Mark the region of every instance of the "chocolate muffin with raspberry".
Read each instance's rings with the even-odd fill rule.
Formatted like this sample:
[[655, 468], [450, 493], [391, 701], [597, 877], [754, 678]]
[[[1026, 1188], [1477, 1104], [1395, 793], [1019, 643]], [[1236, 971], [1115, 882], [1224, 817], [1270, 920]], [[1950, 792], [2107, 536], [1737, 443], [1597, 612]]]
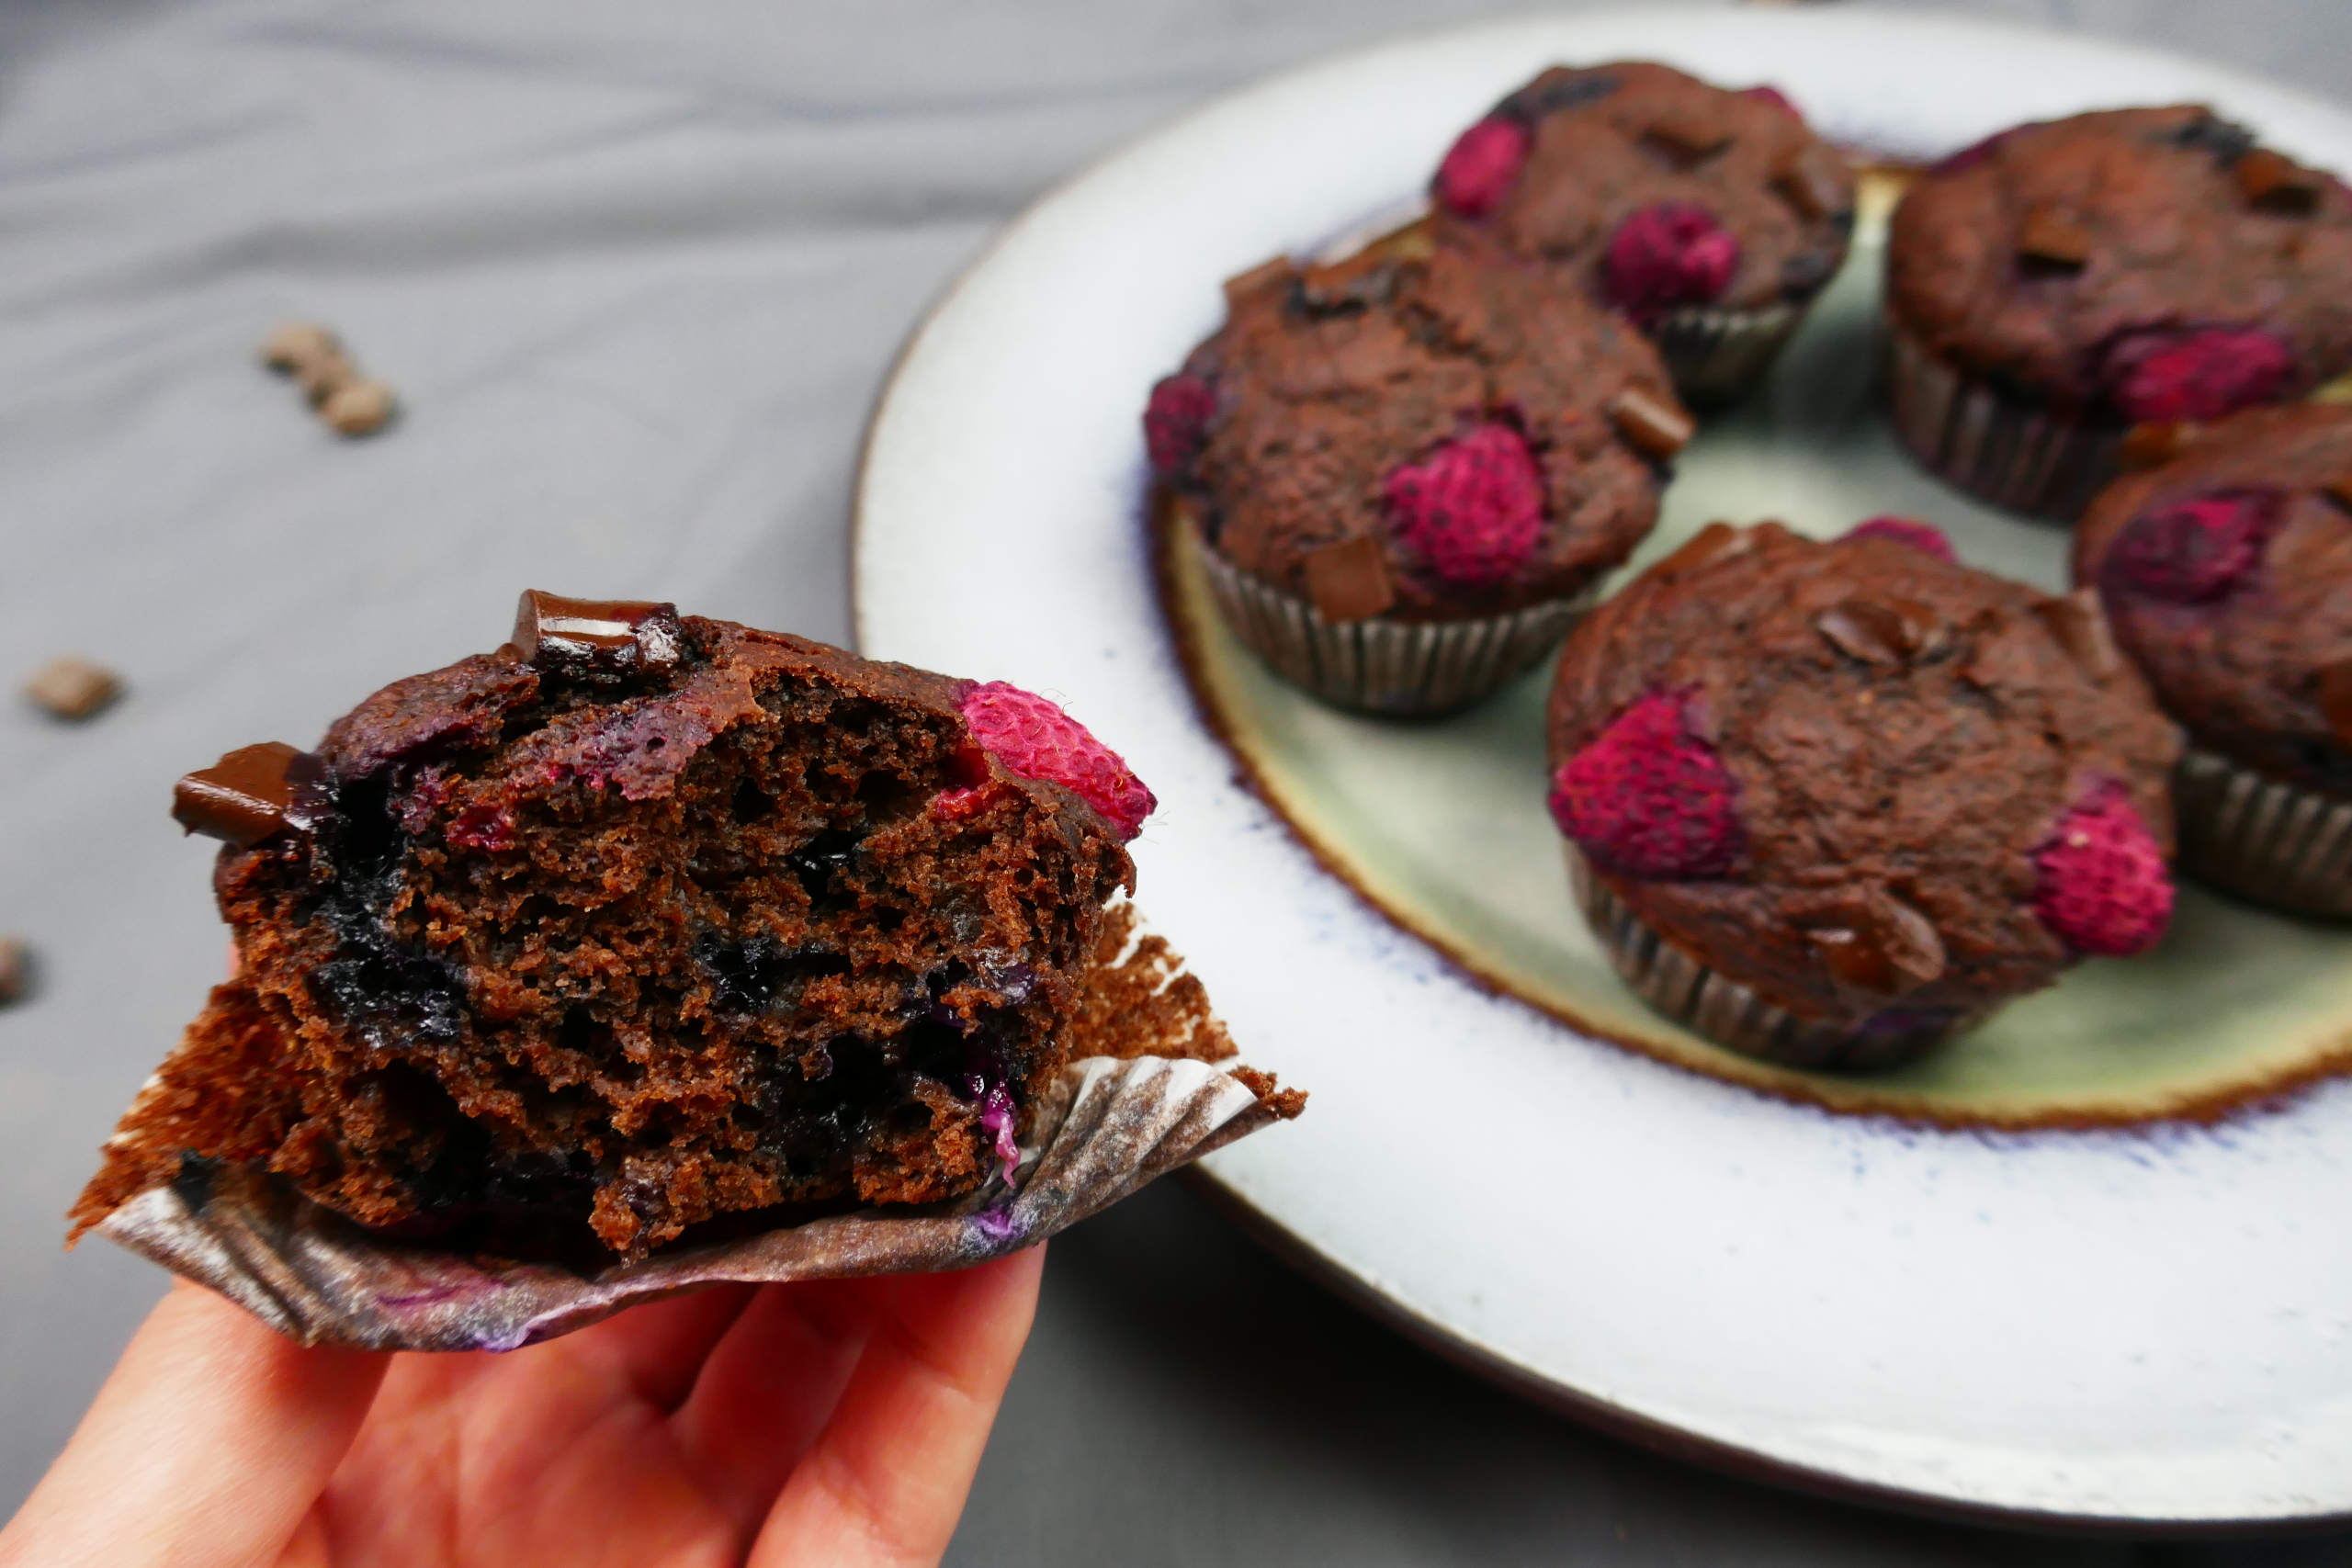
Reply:
[[2099, 594], [2120, 646], [2189, 739], [2175, 784], [2184, 870], [2242, 896], [2279, 908], [2341, 918], [2352, 914], [2352, 409], [2308, 404], [2244, 412], [2175, 438], [2176, 456], [2118, 479], [2091, 502], [2075, 536], [2075, 581]]
[[1153, 468], [1181, 513], [1178, 531], [1235, 634], [1290, 679], [1339, 705], [1391, 715], [1442, 712], [1479, 700], [1547, 654], [1589, 600], [1602, 574], [1625, 558], [1654, 524], [1668, 462], [1692, 432], [1653, 348], [1626, 324], [1503, 254], [1434, 244], [1416, 227], [1332, 265], [1272, 264], [1229, 284], [1227, 321], [1152, 391], [1144, 424]]
[[1656, 340], [1682, 397], [1697, 404], [1734, 400], [1754, 385], [1846, 257], [1853, 222], [1856, 182], [1848, 160], [1811, 130], [1790, 100], [1770, 86], [1727, 92], [1660, 63], [1623, 62], [1585, 68], [1551, 67], [1506, 97], [1458, 138], [1441, 164], [1430, 186], [1442, 241], [1474, 235], [1542, 267], [1561, 287], [1589, 293], [1624, 311]]
[[223, 841], [214, 884], [242, 961], [124, 1118], [74, 1214], [85, 1229], [143, 1190], [168, 1181], [200, 1194], [226, 1165], [266, 1171], [350, 1221], [441, 1247], [613, 1262], [729, 1224], [776, 1223], [852, 1206], [935, 1202], [978, 1189], [1012, 1158], [1036, 1092], [1060, 1066], [1078, 973], [1133, 868], [1125, 850], [1154, 800], [1125, 765], [1050, 702], [1006, 685], [958, 681], [650, 604], [578, 602], [529, 592], [508, 645], [383, 688], [334, 725], [312, 752], [277, 743], [246, 748], [181, 782], [175, 816]]
[[1939, 536], [1917, 522], [1884, 518], [1832, 543], [1803, 538], [1770, 522], [1742, 530], [1717, 523], [1634, 580], [1581, 625], [1562, 654], [1549, 710], [1550, 807], [1568, 846], [1580, 903], [1621, 973], [1655, 1007], [1720, 1044], [1790, 1066], [1852, 1070], [1887, 1067], [1912, 1059], [2089, 955], [2129, 956], [2156, 943], [2171, 915], [2169, 773], [2180, 743], [2139, 676], [2110, 642], [2095, 594], [2056, 597], [1955, 564]]
[[1902, 437], [1924, 463], [1963, 489], [2020, 511], [2070, 521], [2117, 469], [2118, 454], [2133, 426], [2216, 419], [2242, 410], [2296, 400], [2352, 366], [2352, 196], [2335, 176], [2257, 144], [2255, 134], [2198, 105], [2102, 111], [2008, 130], [1944, 161], [1914, 183], [1893, 218], [1885, 303], [1892, 338], [1894, 414]]

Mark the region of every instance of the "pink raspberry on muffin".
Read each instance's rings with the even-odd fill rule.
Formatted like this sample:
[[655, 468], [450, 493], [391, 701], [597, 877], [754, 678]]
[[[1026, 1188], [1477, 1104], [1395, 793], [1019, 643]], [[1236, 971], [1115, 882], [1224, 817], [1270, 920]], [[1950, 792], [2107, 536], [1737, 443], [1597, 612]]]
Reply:
[[1215, 391], [1204, 379], [1186, 373], [1164, 378], [1153, 386], [1143, 420], [1148, 460], [1155, 474], [1165, 478], [1182, 470], [1199, 452], [1205, 437], [1206, 425], [1215, 409]]
[[1491, 420], [1439, 446], [1419, 461], [1398, 467], [1387, 475], [1384, 492], [1396, 533], [1444, 581], [1467, 586], [1490, 586], [1507, 581], [1532, 557], [1542, 531], [1544, 487], [1542, 472], [1523, 435], [1511, 424]]
[[1920, 520], [1893, 515], [1880, 515], [1867, 520], [1849, 530], [1847, 538], [1882, 538], [1908, 547], [1947, 563], [1956, 563], [1956, 554], [1947, 536], [1937, 526]]
[[2154, 945], [2166, 929], [2174, 905], [2174, 886], [2160, 845], [2132, 805], [2123, 785], [2109, 781], [2065, 815], [2034, 856], [2038, 878], [2034, 907], [2038, 918], [2072, 950], [2086, 954], [2120, 957], [2137, 954]]
[[975, 740], [1011, 770], [1029, 777], [1061, 784], [1079, 795], [1118, 831], [1123, 840], [1133, 840], [1157, 803], [1151, 792], [1120, 758], [1052, 701], [1000, 681], [976, 684], [963, 694], [959, 707]]
[[2125, 418], [2141, 423], [2213, 420], [2245, 408], [2277, 400], [2296, 371], [2293, 351], [2274, 334], [2257, 328], [2152, 328], [2126, 334], [2106, 355], [2105, 365], [2109, 398]]
[[1548, 803], [1559, 829], [1602, 869], [1645, 880], [1690, 880], [1723, 876], [1736, 863], [1747, 840], [1736, 805], [1736, 782], [1712, 745], [1693, 731], [1685, 698], [1660, 692], [1636, 701], [1557, 770]]
[[1476, 122], [1464, 130], [1445, 154], [1435, 178], [1435, 197], [1448, 210], [1463, 218], [1482, 218], [1502, 200], [1525, 161], [1532, 140], [1526, 127], [1510, 118], [1492, 117]]
[[2106, 565], [2109, 581], [2152, 598], [2184, 604], [2209, 603], [2223, 597], [2256, 569], [2279, 515], [2279, 497], [2267, 491], [2231, 491], [2198, 496], [2152, 509], [2133, 520], [2118, 537]]
[[1641, 209], [1625, 217], [1611, 237], [1604, 263], [1604, 282], [1609, 298], [1640, 321], [1648, 321], [1670, 307], [1708, 302], [1724, 293], [1738, 265], [1739, 242], [1704, 208], [1690, 202], [1668, 201]]

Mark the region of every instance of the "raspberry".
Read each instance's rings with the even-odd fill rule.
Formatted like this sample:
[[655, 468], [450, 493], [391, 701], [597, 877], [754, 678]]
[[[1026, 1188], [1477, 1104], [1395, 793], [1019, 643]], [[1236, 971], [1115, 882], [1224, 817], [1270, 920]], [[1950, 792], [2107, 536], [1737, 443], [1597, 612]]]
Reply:
[[1919, 520], [1890, 515], [1883, 515], [1869, 519], [1852, 528], [1846, 536], [1850, 539], [1883, 538], [1911, 547], [1947, 563], [1956, 563], [1956, 554], [1947, 536], [1939, 527]]
[[1713, 747], [1690, 730], [1683, 698], [1657, 693], [1634, 703], [1557, 771], [1548, 805], [1560, 829], [1602, 868], [1637, 878], [1665, 880], [1719, 877], [1730, 872], [1745, 847], [1745, 834], [1735, 807], [1736, 783]]
[[1663, 202], [1634, 211], [1620, 223], [1610, 243], [1603, 271], [1609, 297], [1639, 321], [1648, 321], [1668, 307], [1713, 299], [1727, 287], [1739, 261], [1740, 244], [1706, 209], [1688, 202]]
[[975, 739], [1008, 768], [1025, 776], [1062, 784], [1085, 799], [1125, 840], [1134, 839], [1157, 799], [1123, 761], [1054, 703], [1005, 682], [991, 682], [972, 686], [963, 696], [959, 708]]
[[1542, 530], [1544, 485], [1537, 462], [1520, 432], [1507, 423], [1489, 422], [1438, 446], [1419, 463], [1397, 467], [1385, 479], [1385, 495], [1398, 536], [1448, 582], [1487, 587], [1506, 581], [1533, 552]]
[[1511, 118], [1491, 118], [1476, 122], [1463, 132], [1444, 156], [1435, 178], [1435, 194], [1441, 205], [1458, 216], [1474, 219], [1484, 216], [1498, 204], [1515, 179], [1531, 146], [1530, 130]]
[[2174, 888], [2161, 849], [2118, 782], [2102, 783], [2065, 816], [2034, 855], [2039, 878], [2033, 908], [2041, 921], [2076, 953], [2128, 957], [2152, 947], [2165, 932], [2173, 908]]
[[1200, 450], [1215, 404], [1214, 391], [1206, 381], [1197, 377], [1179, 373], [1158, 381], [1151, 390], [1143, 421], [1149, 463], [1155, 474], [1167, 478], [1183, 468]]
[[2125, 334], [2111, 346], [2105, 358], [2105, 377], [2110, 399], [2123, 417], [2138, 423], [2214, 420], [2242, 409], [2278, 400], [2294, 375], [2295, 364], [2291, 350], [2273, 334], [2256, 328], [2153, 328]]
[[1742, 90], [1740, 96], [1765, 101], [1791, 115], [1801, 118], [1800, 112], [1791, 99], [1778, 88], [1769, 85], [1757, 85]]
[[2149, 597], [2178, 604], [2204, 604], [2224, 596], [2258, 566], [2279, 512], [2279, 499], [2273, 491], [2215, 491], [2154, 509], [2136, 517], [2118, 538], [2106, 569], [2120, 583]]

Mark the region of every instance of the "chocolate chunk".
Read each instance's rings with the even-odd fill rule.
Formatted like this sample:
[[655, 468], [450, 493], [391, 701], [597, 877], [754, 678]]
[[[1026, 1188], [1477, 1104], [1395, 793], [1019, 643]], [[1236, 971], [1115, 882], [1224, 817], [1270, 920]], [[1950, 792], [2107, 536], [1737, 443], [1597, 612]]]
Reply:
[[1830, 921], [1806, 932], [1816, 954], [1839, 983], [1875, 996], [1893, 997], [1906, 994], [1940, 977], [1947, 967], [1947, 953], [1934, 924], [1917, 910], [1887, 894], [1874, 892], [1856, 897], [1831, 913]]
[[1333, 264], [1307, 267], [1296, 276], [1297, 301], [1312, 313], [1322, 314], [1363, 309], [1387, 303], [1394, 296], [1398, 277], [1398, 263], [1368, 248]]
[[2347, 750], [2352, 750], [2352, 658], [2335, 660], [2317, 671], [2317, 690], [2318, 705], [2335, 739]]
[[0, 1006], [19, 1000], [29, 989], [31, 975], [31, 961], [28, 949], [23, 942], [14, 937], [0, 936]]
[[1226, 280], [1221, 288], [1229, 307], [1267, 288], [1286, 286], [1296, 276], [1297, 269], [1288, 256], [1279, 256]]
[[259, 354], [266, 367], [281, 374], [300, 374], [317, 365], [341, 359], [344, 351], [334, 333], [320, 324], [300, 321], [285, 321], [271, 330], [264, 341]]
[[1720, 520], [1709, 523], [1704, 528], [1650, 569], [1650, 576], [1678, 576], [1747, 552], [1755, 546], [1752, 535]]
[[673, 604], [668, 603], [575, 600], [527, 589], [521, 596], [511, 642], [524, 659], [547, 672], [608, 678], [673, 670], [683, 655], [683, 631]]
[[1334, 624], [1362, 620], [1379, 615], [1395, 604], [1396, 596], [1380, 541], [1368, 536], [1360, 536], [1317, 548], [1305, 556], [1304, 568], [1309, 595], [1322, 619]]
[[1783, 154], [1773, 169], [1772, 181], [1784, 198], [1804, 218], [1816, 220], [1850, 209], [1851, 197], [1847, 165], [1841, 155], [1823, 142], [1809, 141]]
[[1621, 85], [1618, 77], [1606, 74], [1569, 76], [1532, 85], [1510, 95], [1496, 106], [1495, 115], [1527, 123], [1558, 111], [1600, 100], [1615, 93]]
[[2028, 263], [2056, 270], [2079, 271], [2093, 255], [2093, 241], [2087, 230], [2071, 215], [2054, 208], [2038, 207], [2028, 213], [2021, 225], [2017, 245], [2018, 254]]
[[328, 809], [324, 767], [319, 758], [279, 741], [247, 746], [224, 754], [215, 766], [183, 776], [174, 789], [173, 817], [190, 833], [203, 833], [243, 849], [283, 830], [307, 831], [323, 818]]
[[1661, 462], [1672, 457], [1692, 438], [1696, 426], [1690, 416], [1675, 404], [1642, 389], [1628, 387], [1611, 400], [1607, 410], [1615, 426], [1627, 441], [1654, 460]]
[[1719, 118], [1694, 107], [1669, 110], [1646, 127], [1644, 137], [1662, 147], [1679, 163], [1691, 164], [1703, 160], [1728, 144], [1731, 135], [1729, 129]]
[[2128, 430], [2119, 450], [2119, 461], [2128, 469], [2157, 467], [2182, 455], [2199, 438], [2199, 426], [2190, 421], [2163, 421], [2136, 423]]
[[1851, 597], [1829, 607], [1815, 619], [1816, 627], [1830, 643], [1849, 656], [1869, 663], [1900, 664], [1940, 646], [1947, 628], [1933, 608], [1911, 600], [1876, 601]]
[[2120, 658], [2096, 589], [2083, 588], [2063, 596], [2051, 598], [2035, 606], [2034, 613], [2071, 659], [2096, 680], [2106, 681], [2120, 668]]
[[28, 679], [24, 688], [26, 696], [57, 718], [78, 721], [91, 717], [114, 702], [121, 693], [121, 682], [110, 671], [90, 660], [74, 656], [63, 656], [48, 661]]
[[2206, 151], [2223, 164], [2233, 164], [2256, 147], [2257, 139], [2250, 128], [2205, 113], [2188, 122], [2171, 133], [2169, 139], [2175, 145]]
[[2231, 166], [2233, 180], [2249, 203], [2265, 211], [2286, 216], [2308, 216], [2316, 209], [2321, 193], [2319, 176], [2273, 150], [2256, 148], [2244, 154]]

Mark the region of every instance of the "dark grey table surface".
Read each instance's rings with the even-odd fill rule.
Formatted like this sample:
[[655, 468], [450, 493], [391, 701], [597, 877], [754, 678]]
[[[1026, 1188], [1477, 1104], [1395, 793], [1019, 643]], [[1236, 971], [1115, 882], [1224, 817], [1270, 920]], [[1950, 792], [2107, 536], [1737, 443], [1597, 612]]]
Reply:
[[[130, 699], [81, 729], [0, 704], [0, 924], [39, 945], [39, 991], [0, 1021], [0, 1512], [29, 1489], [162, 1280], [104, 1245], [61, 1254], [59, 1219], [109, 1125], [221, 964], [201, 843], [183, 843], [162, 812], [167, 781], [227, 747], [270, 736], [307, 740], [359, 692], [498, 640], [517, 584], [645, 595], [838, 640], [847, 637], [844, 524], [859, 429], [898, 344], [946, 280], [1026, 202], [1091, 157], [1240, 81], [1389, 32], [1523, 8], [1476, 0], [797, 0], [649, 6], [630, 0], [81, 3], [0, 2], [0, 675], [9, 685], [56, 651], [96, 653], [126, 672]], [[1457, 1372], [1290, 1273], [1176, 1185], [1164, 1184], [1055, 1243], [1042, 1314], [950, 1560], [961, 1563], [2290, 1563], [2352, 1562], [2346, 1538], [2229, 1545], [2050, 1540], [1893, 1517], [1712, 1476], [1587, 1432]], [[2336, 0], [1979, 0], [1963, 10], [2169, 46], [2339, 96], [2352, 68], [2352, 15]], [[329, 319], [409, 400], [405, 423], [378, 443], [339, 446], [250, 363], [262, 330], [291, 312]]]

